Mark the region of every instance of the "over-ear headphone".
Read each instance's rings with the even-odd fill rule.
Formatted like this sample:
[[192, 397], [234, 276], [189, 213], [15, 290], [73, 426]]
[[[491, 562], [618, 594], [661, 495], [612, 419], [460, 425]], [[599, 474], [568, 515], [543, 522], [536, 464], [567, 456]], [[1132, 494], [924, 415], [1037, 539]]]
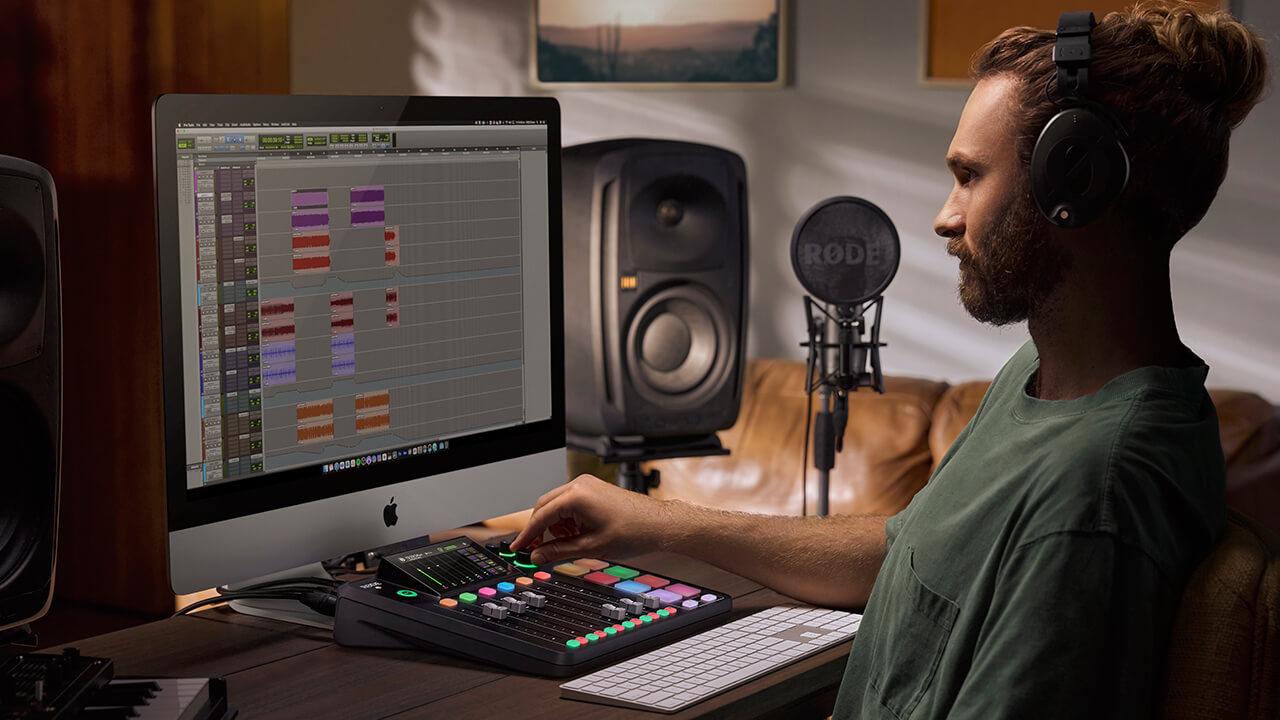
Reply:
[[1096, 23], [1093, 12], [1067, 12], [1060, 16], [1053, 56], [1057, 71], [1057, 84], [1065, 107], [1050, 119], [1039, 135], [1031, 155], [1030, 176], [1033, 196], [1040, 211], [1051, 223], [1064, 228], [1078, 228], [1096, 219], [1117, 199], [1126, 186], [1129, 174], [1129, 157], [1123, 144], [1124, 132], [1118, 122], [1104, 109], [1088, 100], [1091, 51], [1090, 34]]

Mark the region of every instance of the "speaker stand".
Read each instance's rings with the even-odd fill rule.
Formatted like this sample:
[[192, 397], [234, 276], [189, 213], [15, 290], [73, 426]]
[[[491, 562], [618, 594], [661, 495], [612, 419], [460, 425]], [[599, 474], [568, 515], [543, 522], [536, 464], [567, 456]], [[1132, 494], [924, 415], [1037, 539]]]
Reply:
[[657, 470], [643, 471], [639, 463], [655, 460], [688, 457], [729, 455], [730, 451], [723, 447], [716, 433], [704, 435], [665, 438], [589, 436], [566, 432], [566, 444], [571, 449], [599, 457], [604, 463], [619, 464], [618, 477], [619, 487], [643, 494], [648, 494], [649, 489], [659, 487], [660, 474]]

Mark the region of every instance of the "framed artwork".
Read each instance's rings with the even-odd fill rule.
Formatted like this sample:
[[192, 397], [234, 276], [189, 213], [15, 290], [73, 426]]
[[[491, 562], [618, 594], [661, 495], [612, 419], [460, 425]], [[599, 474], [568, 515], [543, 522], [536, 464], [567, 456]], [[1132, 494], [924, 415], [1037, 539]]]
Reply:
[[[965, 86], [973, 84], [968, 75], [969, 61], [979, 48], [1008, 27], [1023, 26], [1056, 29], [1060, 13], [1085, 9], [1091, 10], [1099, 20], [1108, 13], [1130, 7], [1134, 0], [1091, 0], [1083, 6], [1079, 0], [1039, 0], [1033, 3], [1022, 0], [921, 0], [921, 82], [925, 84]], [[1190, 5], [1212, 9], [1229, 9], [1229, 0], [1182, 0]]]
[[555, 88], [590, 87], [658, 88], [720, 86], [769, 88], [785, 86], [787, 74], [788, 0], [554, 0], [534, 0], [531, 70], [533, 84]]

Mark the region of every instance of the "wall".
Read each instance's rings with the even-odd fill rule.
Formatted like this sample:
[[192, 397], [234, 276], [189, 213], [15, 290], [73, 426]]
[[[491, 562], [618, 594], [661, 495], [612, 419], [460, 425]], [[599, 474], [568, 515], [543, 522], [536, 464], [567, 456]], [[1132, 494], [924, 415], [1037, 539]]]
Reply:
[[184, 2], [177, 0], [46, 0], [5, 4], [0, 39], [0, 151], [45, 165], [55, 179], [59, 208], [63, 329], [63, 405], [61, 491], [56, 596], [152, 614], [166, 615], [174, 609], [167, 574], [160, 363], [159, 300], [150, 110], [155, 95], [165, 92], [287, 92], [287, 0], [231, 0]]
[[[793, 83], [783, 90], [561, 91], [564, 144], [625, 136], [661, 136], [721, 145], [742, 154], [748, 165], [752, 236], [750, 355], [801, 358], [802, 291], [790, 270], [787, 247], [795, 221], [815, 202], [834, 195], [860, 195], [880, 205], [895, 222], [902, 240], [902, 264], [884, 302], [883, 360], [887, 372], [959, 380], [991, 376], [1026, 338], [1024, 325], [999, 330], [979, 325], [967, 316], [955, 298], [956, 265], [932, 230], [932, 221], [951, 186], [942, 161], [967, 93], [964, 89], [921, 86], [917, 81], [920, 5], [915, 2], [851, 3], [844, 0], [793, 0]], [[531, 3], [508, 0], [384, 0], [372, 14], [351, 0], [293, 0], [291, 17], [293, 92], [492, 95], [541, 93], [528, 83]], [[1199, 227], [1181, 243], [1173, 258], [1173, 293], [1183, 339], [1211, 364], [1210, 385], [1250, 388], [1280, 403], [1280, 333], [1275, 318], [1280, 308], [1280, 250], [1270, 232], [1280, 193], [1280, 140], [1268, 129], [1280, 126], [1280, 99], [1273, 97], [1261, 105], [1235, 135], [1231, 171], [1214, 206]], [[1280, 4], [1270, 0], [1233, 0], [1238, 15], [1274, 38], [1280, 27]]]

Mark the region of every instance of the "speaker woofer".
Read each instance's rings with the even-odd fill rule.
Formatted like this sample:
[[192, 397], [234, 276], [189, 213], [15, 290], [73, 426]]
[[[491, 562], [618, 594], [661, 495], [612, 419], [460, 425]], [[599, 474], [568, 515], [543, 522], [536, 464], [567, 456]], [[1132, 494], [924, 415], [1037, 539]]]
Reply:
[[43, 296], [44, 263], [42, 246], [34, 229], [21, 216], [7, 208], [0, 207], [0, 346], [13, 341], [31, 321]]
[[628, 331], [627, 360], [637, 391], [652, 401], [666, 405], [694, 406], [718, 392], [730, 374], [726, 371], [733, 366], [735, 345], [730, 334], [731, 323], [721, 303], [706, 289], [691, 283], [666, 288], [657, 292], [640, 306]]

